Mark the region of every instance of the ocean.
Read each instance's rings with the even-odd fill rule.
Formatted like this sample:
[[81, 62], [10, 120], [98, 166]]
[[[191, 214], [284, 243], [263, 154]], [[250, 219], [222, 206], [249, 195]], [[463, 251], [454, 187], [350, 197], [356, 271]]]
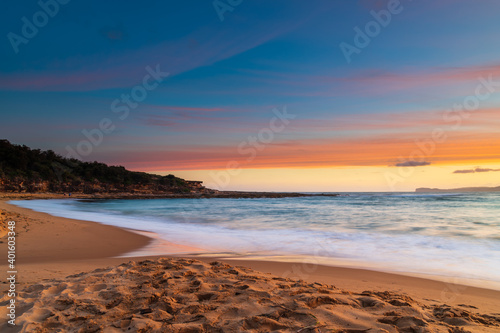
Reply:
[[[419, 276], [436, 277], [478, 286], [500, 289], [500, 193], [427, 194], [417, 193], [343, 193], [336, 197], [319, 197], [244, 199], [160, 199], [138, 200], [41, 200], [11, 201], [16, 205], [58, 216], [98, 222], [106, 224], [158, 233], [160, 238], [170, 242], [202, 248], [210, 253], [230, 253], [234, 256], [278, 260], [305, 260], [311, 262], [410, 274]], [[153, 252], [140, 254], [163, 254], [160, 247], [155, 247]]]

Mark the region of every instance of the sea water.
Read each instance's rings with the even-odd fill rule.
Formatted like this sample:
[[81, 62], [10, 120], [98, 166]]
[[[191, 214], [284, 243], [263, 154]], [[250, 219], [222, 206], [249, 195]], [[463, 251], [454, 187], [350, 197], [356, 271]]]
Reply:
[[169, 242], [197, 247], [211, 253], [230, 253], [257, 257], [290, 258], [299, 256], [313, 259], [317, 262], [337, 264], [391, 271], [475, 280], [500, 290], [500, 193], [423, 194], [419, 193], [344, 193], [335, 197], [266, 198], [252, 199], [167, 199], [129, 200], [32, 200], [11, 202], [17, 205], [57, 216], [93, 221], [116, 226], [153, 232]]

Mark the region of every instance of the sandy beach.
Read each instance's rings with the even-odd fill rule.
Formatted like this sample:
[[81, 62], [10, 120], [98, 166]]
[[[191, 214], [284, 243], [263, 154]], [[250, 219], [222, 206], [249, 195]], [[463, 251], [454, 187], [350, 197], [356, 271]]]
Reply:
[[[91, 222], [56, 217], [7, 204], [5, 197], [0, 203], [2, 226], [8, 221], [16, 221], [17, 308], [15, 329], [2, 324], [0, 330], [31, 332], [122, 332], [238, 332], [242, 331], [265, 332], [494, 332], [500, 331], [500, 291], [470, 287], [458, 284], [374, 271], [299, 263], [218, 258], [185, 254], [198, 249], [168, 243], [169, 255], [158, 257], [116, 258], [151, 244], [151, 238], [137, 232]], [[2, 323], [7, 314], [8, 286], [4, 277], [0, 286]], [[6, 230], [1, 229], [0, 253], [7, 253]], [[9, 271], [5, 260], [0, 265], [1, 272]]]

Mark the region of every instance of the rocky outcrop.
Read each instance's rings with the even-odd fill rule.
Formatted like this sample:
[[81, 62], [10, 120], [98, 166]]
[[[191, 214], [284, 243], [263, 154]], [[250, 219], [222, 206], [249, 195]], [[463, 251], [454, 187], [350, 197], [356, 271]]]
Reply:
[[215, 192], [205, 188], [200, 182], [195, 184], [191, 182], [182, 182], [178, 184], [162, 184], [155, 182], [144, 184], [112, 184], [98, 181], [88, 182], [84, 181], [64, 182], [45, 181], [35, 180], [29, 180], [19, 178], [11, 180], [5, 179], [0, 179], [0, 191], [7, 193], [72, 193], [95, 194], [115, 194], [119, 193], [146, 194], [156, 195], [161, 194], [210, 194]]

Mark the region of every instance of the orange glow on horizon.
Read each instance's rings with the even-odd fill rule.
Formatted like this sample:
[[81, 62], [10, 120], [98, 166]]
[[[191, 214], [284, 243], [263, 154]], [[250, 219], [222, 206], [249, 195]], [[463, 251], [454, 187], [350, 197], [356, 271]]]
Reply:
[[234, 168], [235, 162], [238, 168], [264, 169], [271, 168], [314, 168], [348, 166], [392, 166], [402, 161], [424, 161], [440, 165], [497, 163], [500, 159], [500, 133], [485, 133], [481, 134], [473, 133], [459, 135], [449, 135], [445, 142], [438, 143], [429, 138], [412, 140], [411, 135], [405, 138], [371, 138], [324, 142], [326, 140], [314, 141], [290, 142], [266, 146], [262, 152], [255, 150], [255, 158], [251, 159], [250, 153], [244, 155], [238, 154], [237, 147], [210, 147], [203, 151], [188, 149], [177, 151], [160, 151], [136, 152], [132, 161], [126, 161], [125, 166], [133, 170], [149, 171], [188, 170], [198, 170]]

